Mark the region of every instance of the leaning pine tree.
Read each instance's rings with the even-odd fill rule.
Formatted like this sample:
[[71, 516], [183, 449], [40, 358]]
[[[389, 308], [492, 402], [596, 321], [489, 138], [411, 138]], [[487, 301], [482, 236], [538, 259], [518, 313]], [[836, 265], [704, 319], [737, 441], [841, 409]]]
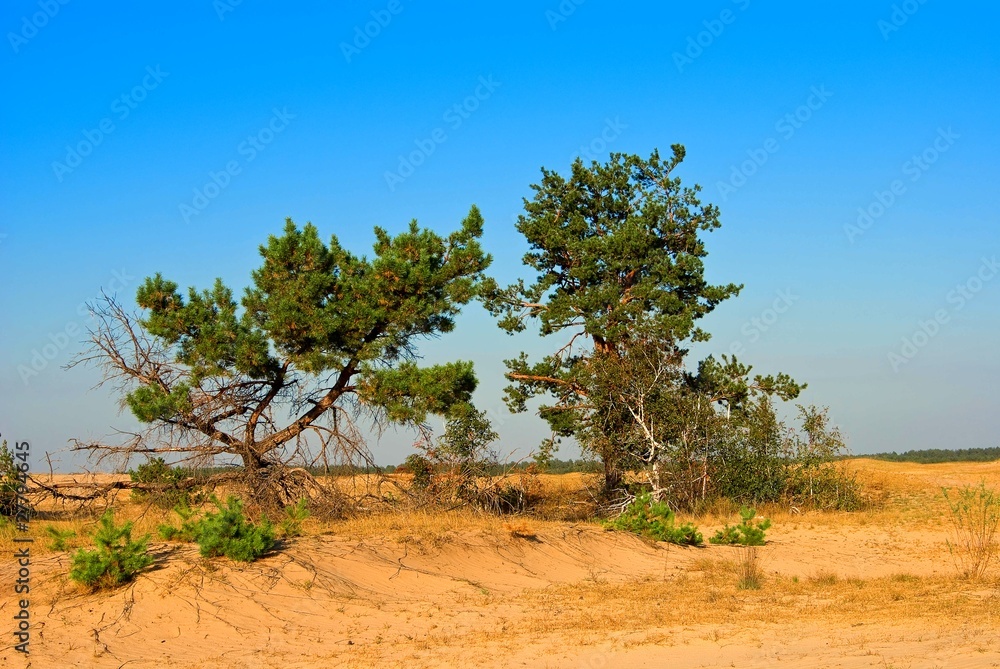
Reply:
[[105, 456], [166, 455], [176, 462], [210, 462], [235, 457], [242, 466], [238, 473], [258, 502], [288, 504], [304, 492], [287, 463], [324, 464], [336, 453], [353, 456], [363, 449], [358, 420], [366, 416], [380, 423], [421, 425], [429, 414], [447, 415], [454, 407], [469, 402], [476, 383], [471, 361], [425, 366], [417, 365], [416, 341], [451, 331], [459, 308], [473, 299], [491, 259], [479, 245], [484, 221], [474, 206], [458, 230], [444, 237], [413, 223], [396, 237], [377, 227], [373, 258], [355, 256], [342, 247], [335, 236], [325, 245], [311, 223], [300, 229], [289, 219], [281, 236], [272, 236], [260, 250], [263, 262], [239, 302], [219, 279], [210, 290], [179, 292], [177, 284], [158, 275], [146, 279], [137, 292], [138, 316], [109, 297], [93, 307], [97, 323], [91, 332], [92, 347], [75, 362], [96, 362], [123, 397], [123, 404], [148, 428], [123, 444], [77, 443], [76, 447]]

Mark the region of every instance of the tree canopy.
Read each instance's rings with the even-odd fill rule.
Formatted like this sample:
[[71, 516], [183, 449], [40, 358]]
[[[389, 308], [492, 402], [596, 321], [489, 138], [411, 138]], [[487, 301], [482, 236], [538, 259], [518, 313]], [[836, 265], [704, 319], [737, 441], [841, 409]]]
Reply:
[[[738, 294], [742, 287], [736, 284], [712, 285], [705, 278], [703, 259], [708, 255], [701, 234], [719, 228], [719, 209], [699, 199], [700, 186], [685, 187], [674, 173], [685, 157], [684, 146], [674, 145], [667, 160], [654, 150], [648, 159], [616, 152], [606, 164], [574, 162], [568, 178], [545, 168], [516, 225], [531, 247], [523, 262], [538, 274], [529, 285], [522, 280], [504, 289], [488, 279], [484, 293], [485, 305], [510, 334], [524, 329], [528, 321], [537, 321], [541, 336], [564, 334], [556, 351], [533, 363], [525, 353], [507, 361], [507, 403], [513, 411], [526, 411], [528, 401], [540, 395], [555, 399], [539, 409], [555, 436], [574, 436], [605, 462], [606, 486], [617, 484], [623, 467], [650, 459], [649, 444], [665, 446], [691, 421], [691, 414], [678, 415], [684, 397], [694, 394], [708, 408], [715, 402], [740, 407], [756, 392], [791, 399], [802, 388], [787, 376], [749, 378], [750, 368], [730, 358], [704, 360], [696, 374], [683, 369], [686, 343], [710, 339], [697, 322], [723, 301]], [[652, 408], [657, 406], [660, 435], [651, 431]], [[628, 446], [637, 440], [644, 445], [638, 451]]]
[[272, 236], [259, 249], [263, 260], [239, 302], [219, 278], [210, 289], [180, 292], [178, 284], [158, 274], [147, 278], [136, 293], [141, 314], [134, 316], [111, 298], [94, 307], [99, 323], [92, 333], [92, 348], [80, 361], [94, 361], [104, 366], [106, 381], [115, 381], [129, 410], [151, 428], [124, 445], [77, 444], [106, 454], [173, 453], [185, 457], [237, 456], [249, 472], [297, 457], [308, 465], [325, 456], [332, 447], [358, 446], [357, 418], [364, 412], [377, 421], [420, 425], [429, 414], [445, 414], [470, 401], [477, 382], [471, 362], [462, 361], [426, 366], [419, 365], [416, 347], [419, 340], [452, 331], [459, 309], [475, 297], [491, 258], [479, 245], [484, 220], [474, 206], [456, 231], [444, 237], [411, 221], [408, 229], [394, 236], [375, 227], [374, 257], [357, 256], [342, 247], [335, 235], [325, 245], [313, 224], [300, 228], [289, 219], [281, 236]]

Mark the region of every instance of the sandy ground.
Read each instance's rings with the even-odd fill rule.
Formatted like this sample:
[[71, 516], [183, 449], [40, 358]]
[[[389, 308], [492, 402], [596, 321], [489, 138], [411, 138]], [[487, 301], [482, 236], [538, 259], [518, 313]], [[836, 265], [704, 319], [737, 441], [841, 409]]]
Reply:
[[[652, 544], [590, 524], [543, 523], [536, 530], [448, 532], [432, 540], [399, 541], [377, 536], [360, 540], [330, 534], [287, 540], [260, 562], [249, 565], [200, 558], [194, 546], [154, 542], [156, 566], [113, 594], [87, 594], [68, 581], [69, 554], [52, 552], [33, 562], [31, 604], [33, 620], [30, 661], [13, 649], [5, 632], [0, 667], [80, 667], [267, 668], [370, 667], [546, 667], [598, 669], [608, 667], [1000, 667], [1000, 593], [996, 578], [976, 583], [959, 580], [944, 544], [948, 528], [945, 517], [927, 505], [938, 485], [1000, 477], [999, 465], [914, 466], [861, 463], [870, 480], [898, 491], [891, 511], [851, 514], [788, 514], [777, 520], [760, 555], [766, 578], [761, 590], [737, 590], [731, 572], [738, 549], [714, 546], [695, 549]], [[8, 594], [17, 570], [10, 559], [0, 563], [0, 582]], [[0, 599], [0, 619], [11, 621], [17, 605], [9, 594]]]

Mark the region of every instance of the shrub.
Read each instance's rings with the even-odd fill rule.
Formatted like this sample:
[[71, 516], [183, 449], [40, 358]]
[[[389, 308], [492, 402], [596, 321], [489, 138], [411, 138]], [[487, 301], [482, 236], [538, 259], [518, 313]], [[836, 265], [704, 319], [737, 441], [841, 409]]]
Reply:
[[310, 512], [307, 506], [307, 499], [303, 497], [299, 499], [295, 505], [288, 506], [284, 509], [285, 515], [280, 524], [280, 528], [281, 532], [284, 537], [294, 537], [302, 535], [302, 522], [310, 516]]
[[75, 536], [75, 532], [71, 530], [61, 530], [51, 525], [47, 525], [44, 529], [52, 540], [48, 547], [54, 551], [64, 551], [68, 550], [67, 540]]
[[779, 500], [785, 489], [788, 476], [789, 462], [784, 456], [784, 426], [777, 418], [772, 402], [767, 398], [760, 398], [733, 412], [732, 418], [714, 428], [713, 443], [708, 456], [709, 479], [716, 495], [743, 505], [750, 505]]
[[175, 509], [182, 519], [182, 526], [178, 528], [167, 525], [161, 526], [160, 533], [166, 539], [198, 542], [200, 549], [200, 554], [204, 557], [224, 556], [234, 561], [251, 562], [260, 558], [274, 543], [275, 535], [273, 526], [266, 518], [259, 524], [252, 523], [246, 518], [241, 501], [233, 496], [228, 497], [225, 504], [213, 496], [212, 501], [218, 511], [207, 513], [196, 521], [190, 508], [182, 505]]
[[224, 507], [216, 498], [212, 500], [218, 509], [217, 513], [207, 513], [202, 519], [198, 541], [201, 555], [208, 557], [222, 555], [236, 561], [250, 562], [259, 558], [270, 548], [274, 541], [274, 528], [267, 519], [256, 525], [248, 521], [244, 515], [242, 502], [234, 497], [229, 497]]
[[1000, 520], [1000, 498], [993, 489], [987, 487], [983, 480], [975, 487], [967, 485], [957, 491], [954, 501], [948, 488], [941, 489], [949, 508], [952, 524], [952, 537], [947, 541], [947, 545], [956, 565], [963, 575], [969, 578], [977, 579], [983, 576], [997, 552], [996, 534]]
[[760, 521], [755, 521], [756, 510], [744, 507], [740, 512], [741, 522], [735, 526], [726, 526], [709, 539], [710, 543], [715, 544], [750, 546], [763, 546], [765, 542], [765, 531], [770, 528], [771, 522], [768, 518]]
[[181, 469], [167, 465], [163, 458], [156, 457], [128, 472], [132, 482], [160, 486], [160, 490], [152, 491], [133, 490], [133, 496], [137, 499], [149, 499], [152, 503], [165, 508], [170, 508], [182, 502], [190, 502], [190, 492], [179, 487], [185, 475]]
[[692, 523], [685, 523], [679, 527], [675, 526], [675, 514], [664, 501], [653, 502], [650, 493], [645, 493], [636, 497], [623, 511], [618, 517], [605, 524], [612, 529], [630, 532], [656, 540], [683, 545], [699, 545], [703, 543], [703, 536]]
[[787, 446], [792, 465], [788, 470], [786, 496], [790, 502], [827, 510], [856, 511], [865, 506], [861, 486], [854, 475], [835, 461], [849, 452], [838, 428], [829, 426], [828, 410], [812, 406], [806, 407], [798, 405], [805, 440], [792, 430], [786, 438]]
[[195, 511], [191, 509], [187, 499], [182, 499], [173, 509], [181, 519], [181, 525], [178, 527], [166, 524], [160, 525], [158, 529], [160, 536], [164, 539], [173, 541], [192, 542], [196, 542], [200, 529], [200, 520], [195, 517]]
[[96, 550], [80, 549], [73, 555], [70, 579], [93, 588], [112, 588], [129, 581], [142, 570], [154, 562], [148, 552], [149, 534], [133, 541], [132, 534], [133, 522], [127, 522], [121, 526], [115, 526], [112, 513], [109, 509], [101, 517], [94, 538]]
[[434, 471], [432, 463], [426, 458], [417, 454], [410, 454], [405, 460], [401, 469], [413, 473], [413, 486], [421, 490], [427, 489], [430, 485]]
[[0, 516], [13, 517], [17, 512], [18, 505], [17, 493], [22, 484], [21, 474], [13, 454], [8, 447], [5, 439], [0, 446]]

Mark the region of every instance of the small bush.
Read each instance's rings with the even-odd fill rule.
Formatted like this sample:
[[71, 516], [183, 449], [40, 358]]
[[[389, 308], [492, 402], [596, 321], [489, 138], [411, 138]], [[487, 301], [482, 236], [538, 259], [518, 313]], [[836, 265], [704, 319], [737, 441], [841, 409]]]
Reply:
[[50, 550], [57, 551], [64, 551], [68, 550], [67, 540], [76, 536], [75, 532], [71, 530], [60, 530], [51, 525], [47, 525], [44, 529], [52, 540], [49, 545]]
[[294, 537], [302, 535], [302, 524], [310, 515], [306, 498], [300, 498], [296, 504], [285, 508], [285, 516], [281, 521], [279, 528], [283, 537]]
[[182, 499], [173, 509], [182, 520], [180, 527], [164, 524], [159, 526], [158, 531], [160, 535], [163, 539], [172, 541], [193, 542], [197, 541], [200, 530], [200, 519], [195, 518], [195, 511], [191, 509], [187, 499]]
[[965, 486], [957, 491], [953, 499], [949, 489], [943, 487], [942, 492], [950, 511], [952, 526], [952, 536], [947, 542], [950, 553], [963, 576], [974, 579], [982, 578], [997, 552], [996, 532], [1000, 523], [1000, 498], [993, 489], [986, 487], [985, 482], [981, 481], [978, 486]]
[[182, 517], [181, 528], [165, 525], [160, 527], [160, 533], [166, 539], [198, 542], [202, 557], [225, 556], [234, 561], [251, 562], [260, 558], [274, 543], [275, 533], [273, 525], [266, 519], [256, 525], [246, 518], [241, 500], [231, 496], [223, 503], [213, 496], [212, 501], [218, 511], [208, 513], [196, 520], [190, 508], [182, 504], [174, 510]]
[[689, 523], [676, 527], [675, 515], [665, 501], [653, 502], [649, 493], [645, 493], [636, 497], [617, 518], [607, 523], [606, 526], [616, 530], [627, 531], [659, 541], [683, 545], [700, 545], [704, 542], [702, 535], [693, 524]]
[[793, 504], [827, 510], [852, 511], [860, 510], [866, 506], [861, 486], [856, 476], [836, 460], [849, 452], [839, 428], [831, 426], [827, 408], [821, 409], [814, 406], [805, 407], [800, 405], [798, 409], [803, 426], [804, 439], [792, 430], [786, 437], [786, 447], [793, 464], [788, 468], [785, 498]]
[[14, 517], [17, 512], [18, 503], [17, 498], [17, 492], [22, 484], [21, 473], [13, 454], [8, 447], [5, 439], [0, 446], [0, 516], [7, 517]]
[[167, 465], [164, 459], [156, 457], [128, 472], [132, 482], [160, 486], [160, 490], [152, 491], [133, 490], [133, 497], [138, 500], [143, 500], [147, 499], [156, 505], [165, 508], [171, 508], [180, 503], [189, 503], [191, 499], [190, 492], [179, 487], [185, 475], [181, 469]]
[[93, 588], [112, 588], [131, 580], [141, 571], [153, 563], [153, 559], [148, 553], [149, 534], [133, 541], [131, 534], [133, 523], [128, 521], [120, 527], [115, 525], [112, 512], [108, 509], [100, 519], [98, 529], [94, 537], [96, 550], [80, 549], [73, 555], [70, 579]]
[[426, 458], [417, 454], [410, 454], [405, 460], [399, 470], [411, 472], [413, 475], [413, 486], [418, 489], [425, 490], [430, 486], [434, 472], [434, 468], [431, 462]]
[[234, 497], [229, 497], [224, 507], [217, 499], [212, 499], [218, 509], [217, 513], [208, 513], [201, 519], [201, 530], [198, 537], [201, 555], [207, 557], [222, 555], [236, 561], [250, 562], [260, 558], [274, 543], [274, 528], [266, 518], [258, 525], [249, 522], [244, 515], [242, 502]]
[[756, 514], [755, 509], [745, 507], [740, 511], [741, 521], [737, 526], [726, 526], [709, 539], [710, 543], [715, 544], [750, 546], [763, 546], [765, 542], [765, 531], [771, 527], [770, 519], [763, 519], [757, 523], [754, 519]]

